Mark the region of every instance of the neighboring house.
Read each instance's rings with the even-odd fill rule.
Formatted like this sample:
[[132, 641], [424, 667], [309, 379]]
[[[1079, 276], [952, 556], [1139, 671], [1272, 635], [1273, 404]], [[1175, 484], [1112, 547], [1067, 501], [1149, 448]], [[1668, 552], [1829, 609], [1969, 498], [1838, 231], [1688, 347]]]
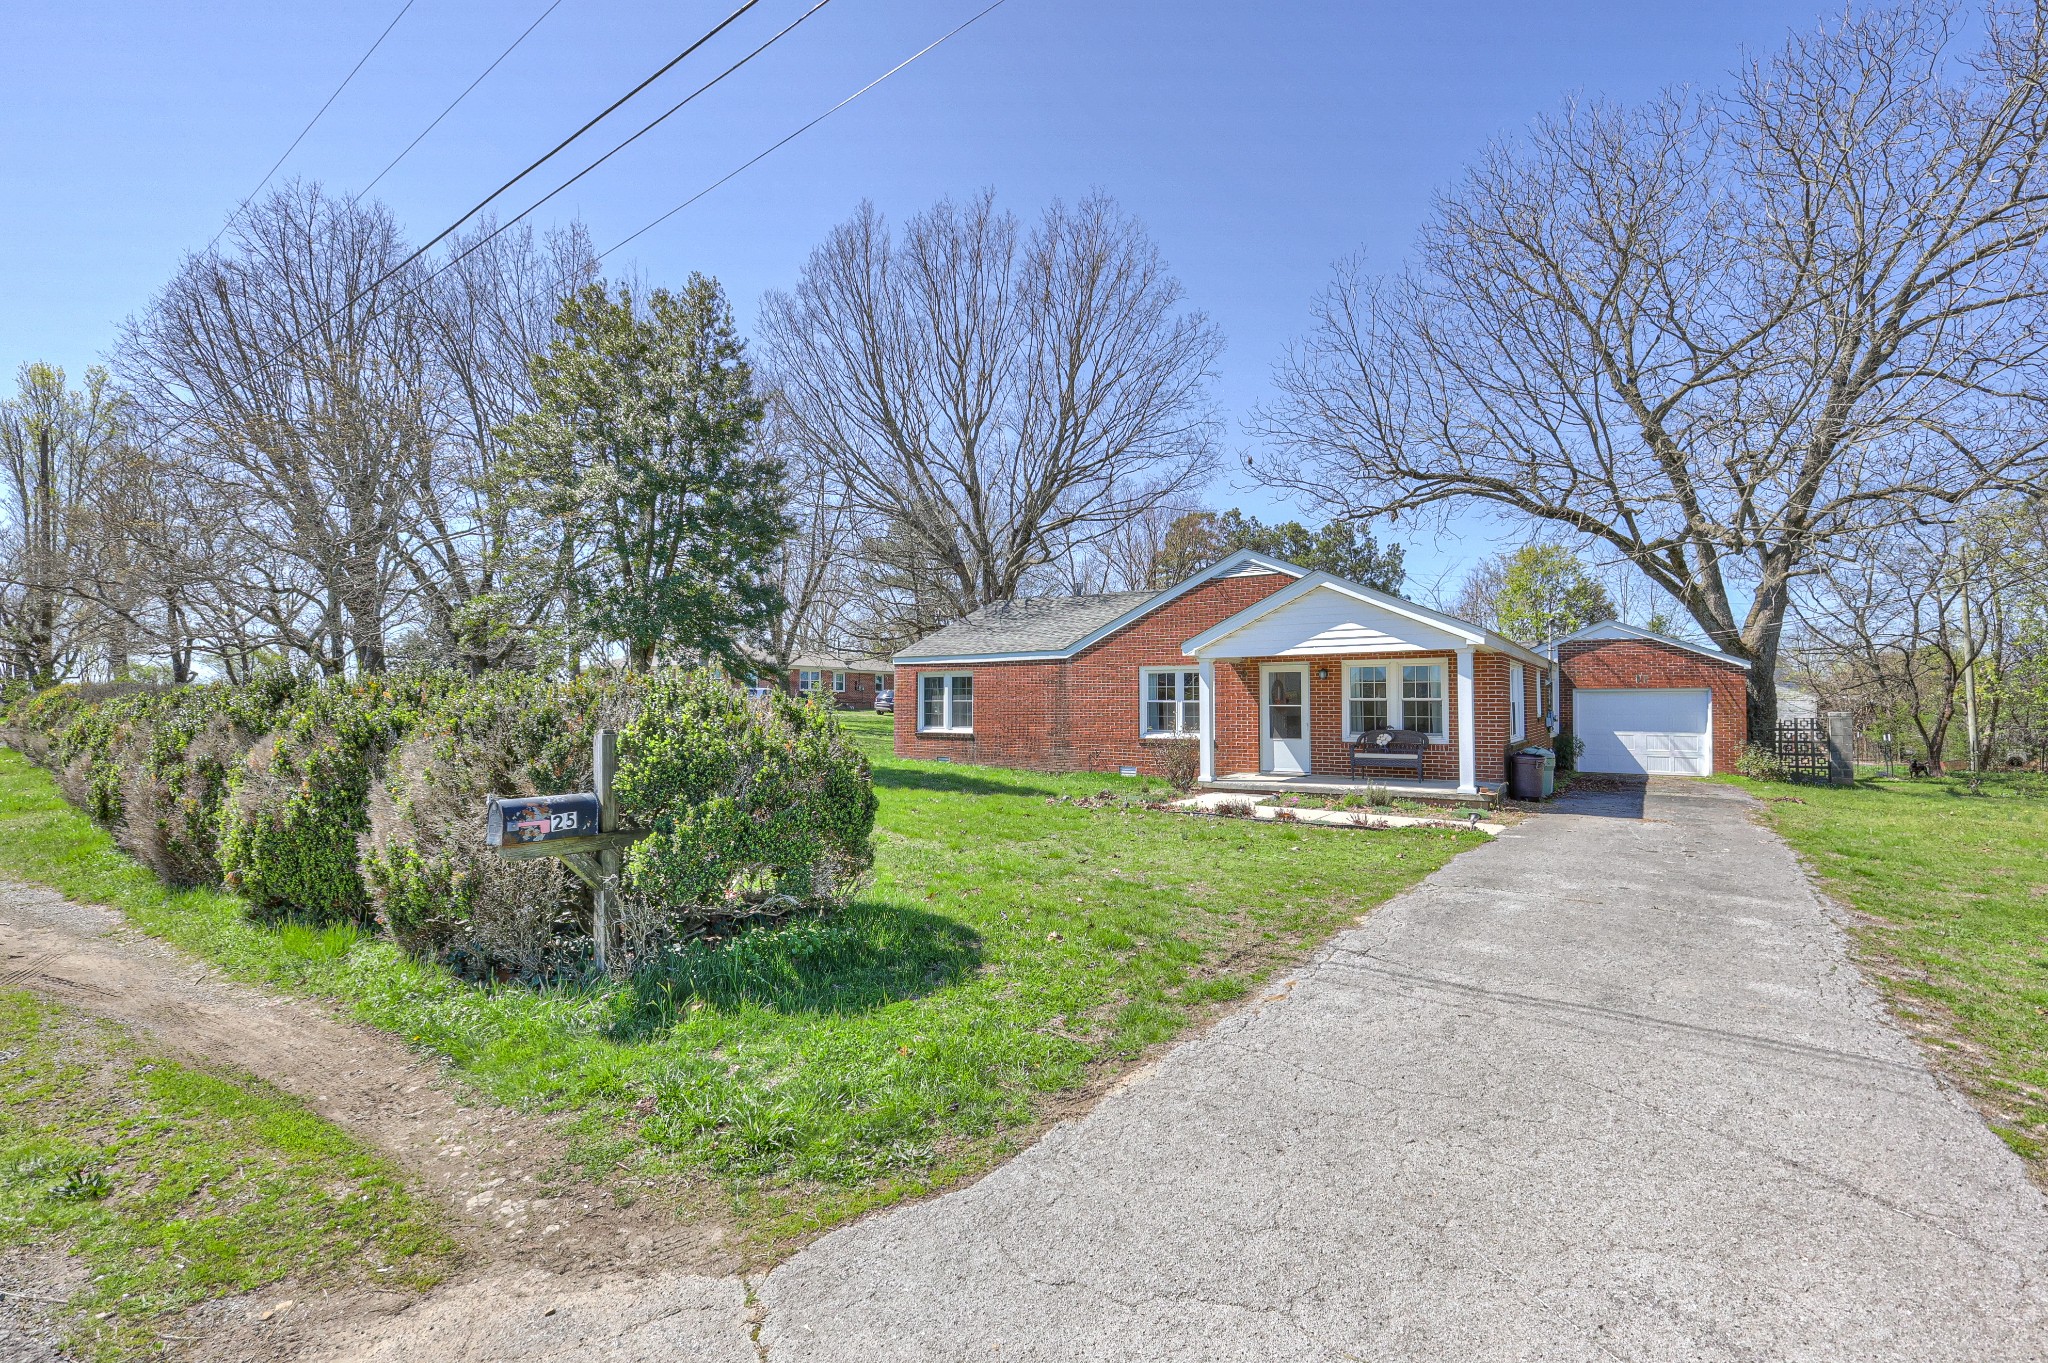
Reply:
[[1575, 734], [1585, 745], [1578, 767], [1590, 773], [1704, 775], [1731, 771], [1747, 742], [1747, 662], [1732, 655], [1613, 621], [1603, 621], [1557, 641], [1556, 648], [1561, 672], [1559, 714], [1562, 730]]
[[1242, 551], [1166, 590], [1023, 600], [984, 608], [898, 655], [895, 748], [900, 755], [1057, 770], [1160, 772], [1159, 742], [1178, 737], [1196, 738], [1205, 782], [1242, 774], [1350, 776], [1350, 738], [1365, 729], [1406, 728], [1429, 734], [1424, 776], [1468, 792], [1502, 780], [1508, 745], [1540, 734], [1542, 655], [1490, 631], [1365, 586], [1249, 551]]
[[872, 708], [877, 691], [892, 689], [893, 665], [886, 660], [805, 655], [794, 660], [785, 681], [791, 694], [809, 695], [815, 692], [829, 695], [837, 708]]
[[1817, 719], [1821, 713], [1819, 697], [1815, 693], [1798, 688], [1781, 685], [1777, 687], [1777, 712], [1780, 719]]

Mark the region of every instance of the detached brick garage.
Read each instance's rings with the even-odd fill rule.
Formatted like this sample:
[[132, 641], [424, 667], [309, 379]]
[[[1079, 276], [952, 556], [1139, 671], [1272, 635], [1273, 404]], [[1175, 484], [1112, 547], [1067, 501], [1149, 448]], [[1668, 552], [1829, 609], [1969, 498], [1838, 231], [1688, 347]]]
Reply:
[[1747, 661], [1717, 651], [1611, 621], [1591, 626], [1558, 642], [1561, 728], [1586, 744], [1579, 766], [1587, 772], [1700, 776], [1732, 771], [1747, 740]]

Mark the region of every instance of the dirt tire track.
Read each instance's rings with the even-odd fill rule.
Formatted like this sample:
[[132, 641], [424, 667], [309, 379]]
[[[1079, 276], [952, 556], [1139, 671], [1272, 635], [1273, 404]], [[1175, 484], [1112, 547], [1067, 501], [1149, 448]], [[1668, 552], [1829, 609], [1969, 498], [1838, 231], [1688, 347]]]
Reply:
[[466, 1095], [449, 1077], [383, 1032], [343, 1020], [313, 1003], [228, 980], [215, 969], [131, 929], [110, 909], [77, 904], [45, 888], [0, 881], [0, 987], [25, 988], [89, 1015], [128, 1025], [172, 1053], [249, 1072], [302, 1099], [319, 1113], [397, 1160], [419, 1190], [444, 1204], [469, 1258], [466, 1276], [545, 1273], [588, 1278], [683, 1270], [723, 1275], [738, 1267], [731, 1229], [707, 1198], [636, 1197], [629, 1207], [568, 1168], [562, 1119], [518, 1113]]

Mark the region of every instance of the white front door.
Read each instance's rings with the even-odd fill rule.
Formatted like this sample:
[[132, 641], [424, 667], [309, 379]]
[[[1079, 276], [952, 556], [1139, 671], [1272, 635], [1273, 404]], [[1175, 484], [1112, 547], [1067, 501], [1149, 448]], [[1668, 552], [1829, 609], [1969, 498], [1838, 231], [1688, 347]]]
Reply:
[[1311, 768], [1308, 705], [1308, 669], [1304, 666], [1267, 665], [1262, 667], [1261, 744], [1261, 770], [1272, 774], [1307, 774]]

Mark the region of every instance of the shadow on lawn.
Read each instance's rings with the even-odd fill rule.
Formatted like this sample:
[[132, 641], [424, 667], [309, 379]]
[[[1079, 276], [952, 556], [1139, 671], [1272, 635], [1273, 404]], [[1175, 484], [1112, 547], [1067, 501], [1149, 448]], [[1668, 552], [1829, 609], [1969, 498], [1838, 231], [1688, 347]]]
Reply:
[[609, 1029], [614, 1041], [643, 1041], [666, 1030], [696, 1007], [728, 1010], [753, 1005], [784, 1013], [859, 1013], [930, 993], [970, 978], [981, 964], [981, 936], [962, 923], [919, 909], [890, 903], [862, 902], [834, 915], [756, 928], [717, 944], [690, 943], [658, 966], [641, 969], [633, 981], [634, 1008]]
[[875, 767], [872, 773], [873, 784], [878, 788], [924, 790], [966, 794], [1041, 797], [1056, 793], [1051, 786], [1022, 784], [981, 774], [991, 769], [970, 767], [955, 771], [943, 768], [891, 764]]

